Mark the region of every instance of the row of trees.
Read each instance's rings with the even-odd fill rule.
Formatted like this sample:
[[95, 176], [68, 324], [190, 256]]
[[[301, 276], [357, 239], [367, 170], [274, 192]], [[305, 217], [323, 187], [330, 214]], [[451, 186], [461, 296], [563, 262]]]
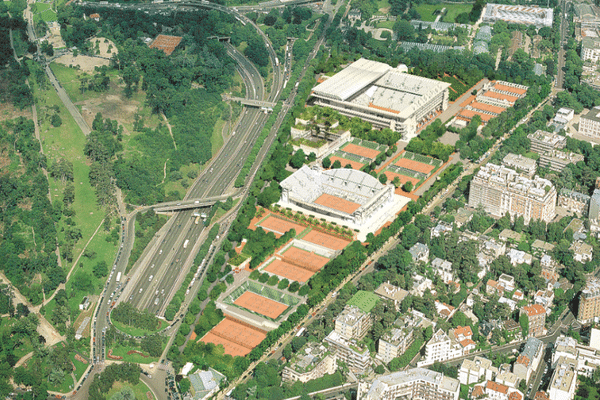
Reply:
[[160, 321], [152, 314], [146, 310], [144, 311], [140, 311], [127, 302], [120, 302], [113, 310], [110, 317], [115, 321], [137, 328], [153, 331], [160, 327]]

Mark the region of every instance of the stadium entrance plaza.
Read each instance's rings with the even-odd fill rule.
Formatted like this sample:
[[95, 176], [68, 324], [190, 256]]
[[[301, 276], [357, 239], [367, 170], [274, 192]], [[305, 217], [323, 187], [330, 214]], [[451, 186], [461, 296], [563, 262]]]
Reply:
[[[382, 207], [376, 210], [366, 222], [361, 225], [354, 224], [350, 221], [321, 214], [314, 211], [310, 211], [316, 218], [323, 219], [330, 223], [334, 222], [340, 226], [346, 226], [353, 230], [358, 230], [356, 238], [362, 242], [366, 241], [367, 233], [374, 233], [382, 227], [385, 223], [393, 221], [398, 213], [412, 200], [407, 197], [395, 194], [391, 203], [387, 203]], [[310, 213], [307, 209], [303, 208], [291, 203], [284, 203], [280, 200], [277, 204], [284, 209], [288, 208], [295, 212], [301, 212], [304, 214]]]

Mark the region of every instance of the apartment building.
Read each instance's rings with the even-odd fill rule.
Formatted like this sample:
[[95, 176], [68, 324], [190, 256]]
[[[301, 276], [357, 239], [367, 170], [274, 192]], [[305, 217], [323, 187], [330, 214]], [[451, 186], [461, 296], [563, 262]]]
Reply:
[[540, 167], [547, 168], [555, 172], [562, 172], [567, 165], [571, 164], [575, 164], [580, 161], [584, 161], [584, 156], [580, 154], [553, 149], [540, 154], [539, 163], [540, 163]]
[[530, 337], [527, 341], [522, 352], [521, 352], [513, 366], [513, 373], [522, 379], [528, 382], [532, 374], [537, 368], [543, 356], [544, 344], [538, 338]]
[[588, 215], [590, 203], [590, 196], [588, 195], [571, 190], [570, 189], [562, 188], [558, 196], [558, 201], [557, 205], [567, 210], [568, 211], [580, 214], [584, 216]]
[[413, 328], [406, 326], [398, 327], [392, 328], [390, 332], [388, 332], [378, 340], [378, 347], [377, 358], [381, 360], [387, 364], [393, 359], [402, 355], [413, 342], [414, 341]]
[[596, 37], [587, 37], [587, 36], [582, 39], [581, 57], [582, 61], [589, 61], [595, 64], [600, 60], [600, 38]]
[[533, 219], [551, 222], [555, 215], [555, 209], [557, 194], [555, 187], [549, 180], [536, 176], [532, 179], [519, 175], [515, 170], [489, 163], [482, 167], [471, 182], [469, 198], [469, 206], [475, 208], [482, 205], [487, 212], [497, 217], [501, 217], [508, 212], [512, 217], [523, 216], [526, 224]]
[[371, 364], [371, 359], [368, 347], [362, 348], [358, 346], [355, 340], [348, 340], [340, 336], [336, 331], [332, 331], [324, 340], [324, 342], [332, 353], [336, 355], [337, 360], [345, 362], [352, 372], [360, 374], [364, 373]]
[[308, 353], [301, 356], [288, 366], [285, 367], [282, 372], [282, 380], [285, 382], [293, 382], [298, 381], [305, 383], [311, 380], [320, 378], [327, 374], [333, 374], [337, 369], [336, 356], [329, 354], [316, 354]]
[[566, 145], [567, 140], [566, 136], [562, 136], [555, 133], [548, 132], [540, 130], [537, 130], [536, 132], [528, 134], [527, 136], [531, 143], [531, 151], [541, 154], [547, 151], [558, 149], [563, 149]]
[[596, 278], [592, 278], [587, 281], [586, 285], [582, 290], [580, 295], [578, 313], [577, 317], [578, 321], [585, 324], [593, 322], [597, 322], [600, 318], [600, 280]]
[[574, 257], [575, 260], [583, 263], [592, 260], [593, 250], [592, 246], [580, 240], [579, 240], [572, 243], [569, 249], [573, 251]]
[[508, 168], [514, 169], [516, 171], [526, 175], [531, 178], [535, 174], [536, 170], [536, 160], [526, 157], [512, 153], [508, 153], [502, 161], [502, 165]]
[[[557, 339], [553, 348], [552, 360], [552, 364], [555, 369], [561, 359], [569, 359], [576, 360], [576, 371], [578, 375], [582, 375], [587, 377], [591, 377], [598, 367], [600, 369], [600, 350], [592, 347], [579, 344], [576, 340], [570, 337], [560, 336]], [[592, 336], [594, 334], [592, 328]], [[592, 340], [590, 340], [590, 344], [592, 344]]]
[[440, 329], [435, 333], [425, 347], [425, 357], [417, 363], [419, 367], [433, 364], [437, 361], [441, 362], [466, 355], [476, 347], [476, 343], [472, 339], [472, 332], [470, 327], [467, 326], [463, 327], [458, 327], [447, 334]]
[[479, 382], [483, 379], [488, 380], [492, 380], [494, 376], [498, 373], [498, 368], [493, 366], [491, 360], [482, 357], [476, 356], [473, 360], [465, 359], [459, 369], [459, 379], [461, 384], [468, 385]]
[[357, 400], [392, 400], [401, 399], [424, 400], [459, 400], [460, 384], [458, 380], [453, 378], [448, 377], [441, 373], [422, 368], [415, 368], [403, 371], [393, 373], [379, 377], [371, 382], [362, 381], [358, 383]]
[[533, 337], [542, 336], [544, 333], [545, 328], [546, 310], [542, 305], [538, 304], [532, 304], [534, 305], [525, 306], [521, 308], [520, 312], [520, 316], [525, 315], [528, 319], [529, 328], [528, 335]]
[[559, 359], [552, 376], [548, 389], [548, 395], [551, 400], [573, 400], [575, 394], [577, 379], [576, 360], [564, 356]]
[[585, 115], [582, 114], [580, 118], [579, 133], [589, 137], [596, 138], [600, 137], [600, 106], [596, 106], [588, 111]]
[[388, 280], [388, 282], [384, 282], [375, 290], [375, 294], [385, 300], [389, 300], [393, 302], [397, 310], [399, 310], [400, 305], [409, 292], [403, 289], [393, 285], [392, 286]]
[[370, 313], [366, 313], [356, 306], [351, 305], [347, 305], [335, 320], [335, 331], [343, 338], [349, 340], [353, 339], [360, 340], [366, 335], [372, 324], [372, 319]]

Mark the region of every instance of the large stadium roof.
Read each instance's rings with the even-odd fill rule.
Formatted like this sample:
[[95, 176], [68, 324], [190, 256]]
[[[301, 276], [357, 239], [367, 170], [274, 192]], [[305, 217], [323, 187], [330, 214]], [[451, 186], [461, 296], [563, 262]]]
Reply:
[[384, 63], [367, 60], [361, 58], [330, 78], [318, 85], [312, 91], [324, 97], [328, 97], [344, 101], [346, 100], [379, 78], [392, 67]]
[[350, 169], [334, 169], [326, 171], [322, 171], [317, 169], [312, 169], [305, 165], [293, 174], [280, 183], [282, 187], [289, 190], [292, 198], [308, 203], [313, 203], [324, 193], [349, 201], [362, 205], [367, 204], [371, 199], [379, 194], [386, 187], [375, 178], [361, 171]]

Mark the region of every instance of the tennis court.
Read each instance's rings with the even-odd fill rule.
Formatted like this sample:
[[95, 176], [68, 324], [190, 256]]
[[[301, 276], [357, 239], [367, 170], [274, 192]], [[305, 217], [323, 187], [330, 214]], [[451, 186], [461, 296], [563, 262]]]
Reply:
[[365, 164], [355, 161], [336, 156], [330, 156], [329, 159], [331, 160], [332, 166], [335, 161], [340, 161], [340, 162], [343, 168], [344, 167], [348, 164], [350, 164], [351, 165], [353, 169], [360, 170]]
[[350, 143], [340, 149], [346, 152], [364, 157], [371, 159], [374, 159], [381, 153], [377, 150], [368, 148], [356, 145], [352, 143]]
[[302, 240], [312, 243], [317, 244], [330, 249], [335, 250], [342, 250], [351, 242], [346, 240], [321, 232], [317, 230], [313, 229], [302, 238]]
[[395, 164], [396, 166], [419, 172], [426, 174], [429, 174], [436, 167], [433, 165], [431, 165], [420, 162], [406, 158], [400, 158]]
[[288, 307], [287, 305], [278, 302], [252, 292], [246, 291], [234, 301], [234, 304], [270, 318], [275, 319], [279, 317]]
[[302, 283], [306, 282], [315, 273], [308, 270], [291, 264], [279, 259], [276, 259], [268, 265], [264, 270], [264, 271], [286, 278], [291, 281], [296, 281]]
[[205, 343], [214, 343], [215, 345], [222, 344], [225, 349], [225, 353], [234, 356], [245, 356], [255, 347], [266, 338], [266, 333], [249, 325], [230, 318], [226, 317], [200, 340]]
[[293, 246], [286, 251], [282, 254], [284, 261], [291, 263], [314, 272], [317, 272], [330, 260], [327, 258]]
[[325, 193], [320, 196], [314, 201], [317, 204], [336, 210], [349, 214], [351, 214], [357, 210], [362, 205]]
[[287, 221], [276, 217], [271, 215], [264, 220], [265, 221], [260, 222], [259, 226], [266, 230], [272, 231], [276, 233], [283, 234], [292, 229], [295, 229], [297, 235], [305, 229], [304, 226]]

